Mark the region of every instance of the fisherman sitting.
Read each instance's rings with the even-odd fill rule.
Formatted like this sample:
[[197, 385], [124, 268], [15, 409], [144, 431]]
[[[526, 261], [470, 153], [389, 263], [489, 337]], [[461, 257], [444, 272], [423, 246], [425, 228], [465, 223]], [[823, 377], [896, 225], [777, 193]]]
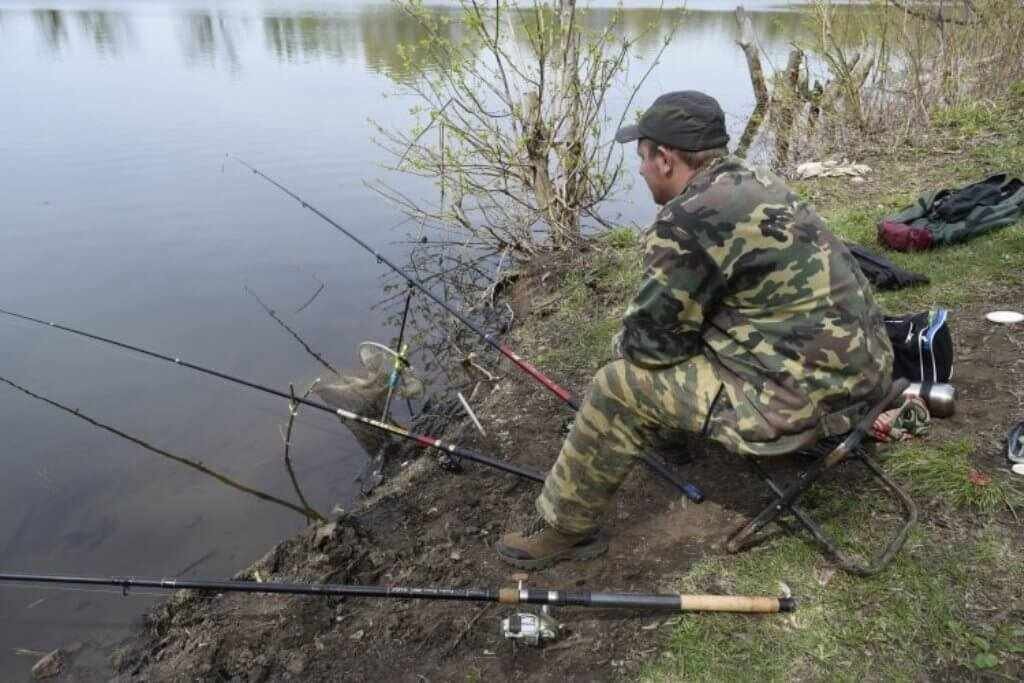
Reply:
[[644, 235], [644, 278], [615, 339], [616, 360], [601, 368], [535, 504], [541, 516], [528, 532], [506, 534], [496, 546], [502, 560], [521, 568], [540, 569], [563, 559], [590, 559], [607, 551], [607, 539], [598, 531], [601, 519], [638, 456], [656, 445], [655, 438], [669, 430], [695, 434], [746, 455], [769, 456], [790, 452], [850, 430], [858, 418], [887, 391], [891, 376], [892, 350], [869, 286], [848, 250], [780, 179], [728, 155], [723, 112], [715, 99], [694, 90], [661, 95], [635, 125], [623, 127], [615, 137], [619, 143], [636, 141], [641, 173], [661, 211]]

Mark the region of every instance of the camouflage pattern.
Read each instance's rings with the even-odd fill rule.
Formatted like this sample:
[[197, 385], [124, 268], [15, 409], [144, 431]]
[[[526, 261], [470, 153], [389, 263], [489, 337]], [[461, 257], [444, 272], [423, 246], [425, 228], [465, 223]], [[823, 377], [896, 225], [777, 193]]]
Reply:
[[734, 451], [759, 456], [790, 452], [818, 436], [847, 431], [857, 416], [856, 407], [881, 398], [891, 380], [892, 350], [869, 286], [848, 250], [825, 228], [820, 218], [775, 176], [748, 168], [736, 158], [726, 157], [697, 174], [678, 197], [666, 204], [644, 236], [645, 279], [624, 317], [619, 346], [625, 359], [602, 368], [536, 504], [550, 525], [569, 534], [592, 530], [639, 454], [651, 447], [651, 435], [664, 427], [702, 434]]
[[[566, 534], [582, 534], [593, 530], [621, 484], [635, 463], [637, 455], [656, 447], [671, 435], [671, 428], [681, 432], [704, 433], [727, 444], [739, 438], [730, 426], [728, 405], [720, 399], [715, 402], [721, 383], [707, 358], [697, 356], [684, 363], [657, 369], [644, 369], [620, 359], [606, 365], [594, 377], [589, 397], [583, 403], [556, 462], [546, 478], [542, 492], [536, 503], [538, 511], [552, 527]], [[709, 418], [713, 405], [715, 414]]]
[[819, 217], [774, 175], [749, 169], [736, 159], [726, 157], [697, 175], [680, 195], [667, 204], [645, 236], [645, 279], [624, 317], [622, 347], [626, 360], [643, 367], [667, 367], [702, 353], [711, 362], [738, 417], [738, 430], [752, 453], [777, 451], [769, 442], [814, 429], [825, 415], [862, 400], [873, 400], [885, 394], [891, 374], [892, 350], [870, 287], [846, 247], [826, 229]]

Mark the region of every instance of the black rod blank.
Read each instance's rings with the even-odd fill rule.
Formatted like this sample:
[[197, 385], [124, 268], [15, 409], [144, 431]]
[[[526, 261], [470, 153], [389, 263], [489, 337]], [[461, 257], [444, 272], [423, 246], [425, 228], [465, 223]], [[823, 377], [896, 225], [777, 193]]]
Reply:
[[401, 427], [363, 416], [316, 401], [296, 396], [262, 385], [173, 357], [56, 323], [43, 320], [0, 308], [0, 314], [87, 338], [177, 365], [230, 382], [328, 412], [346, 420], [360, 423], [413, 441], [423, 447], [431, 448], [524, 478], [539, 482], [544, 482], [544, 474], [530, 468], [498, 460], [440, 440], [430, 436], [413, 433]]
[[[526, 359], [518, 355], [506, 344], [485, 332], [448, 304], [439, 298], [422, 283], [382, 255], [353, 233], [275, 179], [238, 157], [228, 154], [227, 156], [277, 188], [314, 214], [348, 237], [408, 282], [410, 286], [418, 289], [476, 334], [486, 343], [503, 355], [519, 368], [558, 397], [575, 411], [579, 410], [579, 403], [568, 390], [557, 384]], [[656, 457], [643, 453], [639, 458], [646, 466], [695, 503], [701, 503], [704, 499], [704, 493], [694, 484], [678, 480]]]
[[207, 591], [354, 597], [488, 602], [506, 604], [532, 604], [602, 608], [759, 613], [789, 612], [796, 608], [794, 598], [669, 594], [617, 593], [518, 587], [498, 589], [382, 586], [339, 584], [310, 584], [131, 577], [110, 577], [0, 573], [0, 582], [40, 584], [111, 586], [121, 588], [125, 595], [134, 587], [174, 590], [186, 589]]

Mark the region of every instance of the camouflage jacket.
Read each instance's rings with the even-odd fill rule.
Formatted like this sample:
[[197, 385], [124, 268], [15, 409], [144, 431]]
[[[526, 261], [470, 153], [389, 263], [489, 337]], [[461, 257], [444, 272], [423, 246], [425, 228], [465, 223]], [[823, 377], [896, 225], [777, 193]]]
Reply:
[[714, 366], [734, 412], [740, 435], [749, 442], [769, 442], [817, 428], [822, 418], [863, 400], [876, 400], [889, 387], [893, 352], [870, 287], [846, 247], [826, 229], [821, 219], [773, 174], [752, 170], [737, 159], [727, 156], [697, 174], [679, 195], [664, 206], [644, 236], [644, 279], [622, 322], [621, 350], [628, 362], [651, 369], [675, 365], [697, 354], [704, 354]]

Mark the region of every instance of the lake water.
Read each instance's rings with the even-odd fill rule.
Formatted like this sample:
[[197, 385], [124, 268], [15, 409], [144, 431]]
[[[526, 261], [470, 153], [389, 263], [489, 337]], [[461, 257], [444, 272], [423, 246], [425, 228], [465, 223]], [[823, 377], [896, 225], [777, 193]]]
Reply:
[[[395, 126], [407, 125], [410, 99], [393, 96], [399, 84], [418, 77], [399, 60], [396, 45], [417, 39], [417, 26], [387, 2], [147, 0], [0, 2], [0, 306], [123, 340], [279, 388], [310, 382], [319, 368], [242, 290], [252, 288], [337, 365], [354, 367], [357, 342], [393, 336], [386, 309], [370, 309], [382, 296], [382, 265], [310, 214], [224, 156], [233, 153], [275, 175], [399, 262], [404, 256], [402, 215], [365, 186], [384, 176], [368, 119]], [[230, 489], [0, 384], [0, 570], [53, 573], [224, 577], [233, 573], [305, 523], [300, 515]], [[0, 319], [0, 375], [180, 455], [191, 457], [272, 495], [294, 499], [281, 457], [284, 402], [115, 349], [5, 318]], [[80, 640], [98, 662], [154, 598], [0, 585], [0, 679], [25, 679], [35, 658], [16, 649], [44, 652]], [[754, 102], [729, 2], [696, 2], [637, 101], [639, 107], [666, 90], [690, 88], [708, 91], [721, 100], [735, 141]], [[296, 472], [312, 505], [324, 511], [354, 501], [353, 479], [365, 461], [350, 434], [327, 415], [301, 414], [292, 443]], [[764, 50], [774, 63], [781, 63], [800, 20], [792, 11], [748, 1]], [[624, 222], [644, 222], [653, 212], [642, 183], [635, 183], [610, 210]], [[658, 18], [652, 8], [628, 2], [627, 25], [639, 28]], [[430, 188], [393, 179], [414, 195]], [[296, 312], [321, 284], [324, 290], [306, 309]], [[600, 24], [608, 9], [595, 8], [590, 20]], [[656, 36], [643, 47], [648, 58], [658, 46]]]

